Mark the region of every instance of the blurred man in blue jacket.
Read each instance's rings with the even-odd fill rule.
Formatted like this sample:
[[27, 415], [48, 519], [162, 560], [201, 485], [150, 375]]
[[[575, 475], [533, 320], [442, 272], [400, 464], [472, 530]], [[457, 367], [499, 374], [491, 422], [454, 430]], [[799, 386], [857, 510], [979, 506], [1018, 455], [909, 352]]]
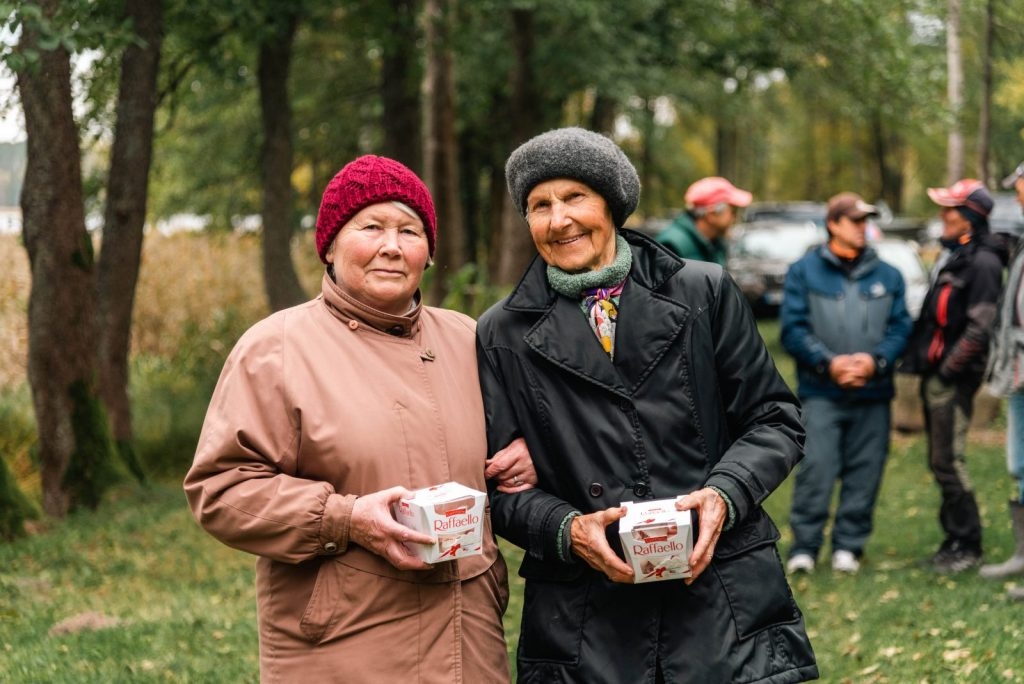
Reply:
[[895, 393], [891, 370], [904, 348], [912, 323], [904, 301], [905, 285], [899, 270], [881, 260], [864, 237], [868, 218], [877, 215], [877, 209], [854, 193], [843, 192], [830, 199], [827, 210], [828, 243], [815, 248], [791, 266], [787, 274], [780, 316], [782, 344], [797, 362], [799, 390], [807, 436], [804, 459], [797, 469], [790, 521], [795, 540], [786, 566], [790, 572], [813, 571], [821, 547], [834, 485], [840, 483], [839, 499], [831, 535], [832, 567], [835, 572], [857, 573], [863, 549], [872, 530], [873, 512], [889, 448], [890, 402]]

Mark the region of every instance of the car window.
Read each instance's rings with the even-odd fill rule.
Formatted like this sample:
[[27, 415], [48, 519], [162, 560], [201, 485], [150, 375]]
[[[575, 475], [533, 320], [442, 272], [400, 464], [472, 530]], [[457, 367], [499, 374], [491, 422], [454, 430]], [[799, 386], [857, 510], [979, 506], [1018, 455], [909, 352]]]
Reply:
[[800, 258], [811, 246], [823, 242], [825, 238], [821, 231], [813, 226], [784, 226], [761, 229], [753, 228], [747, 230], [740, 235], [733, 246], [732, 253], [738, 257], [769, 259], [791, 262]]

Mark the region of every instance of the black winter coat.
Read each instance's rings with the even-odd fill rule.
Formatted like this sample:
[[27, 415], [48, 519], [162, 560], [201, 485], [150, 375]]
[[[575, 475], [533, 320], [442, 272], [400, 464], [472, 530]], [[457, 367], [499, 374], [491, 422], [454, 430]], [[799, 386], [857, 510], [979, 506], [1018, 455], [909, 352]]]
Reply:
[[[519, 573], [527, 582], [518, 653], [519, 683], [631, 684], [654, 681], [657, 666], [667, 682], [797, 682], [817, 677], [815, 659], [775, 546], [779, 531], [760, 506], [802, 456], [803, 435], [797, 401], [778, 374], [739, 290], [718, 265], [681, 260], [643, 236], [623, 229], [633, 251], [633, 265], [620, 299], [614, 363], [607, 357], [576, 302], [555, 293], [547, 284], [544, 262], [536, 258], [512, 293], [484, 314], [478, 325], [478, 355], [491, 453], [521, 434], [527, 441], [539, 478], [539, 487], [513, 496], [491, 491], [491, 513], [495, 531], [527, 550]], [[614, 584], [578, 559], [559, 560], [557, 541], [558, 526], [569, 511], [589, 513], [631, 500], [670, 498], [710, 485], [725, 491], [735, 506], [738, 521], [720, 537], [711, 566], [689, 587], [678, 580], [636, 585]], [[614, 524], [608, 531], [614, 548], [621, 553]]]

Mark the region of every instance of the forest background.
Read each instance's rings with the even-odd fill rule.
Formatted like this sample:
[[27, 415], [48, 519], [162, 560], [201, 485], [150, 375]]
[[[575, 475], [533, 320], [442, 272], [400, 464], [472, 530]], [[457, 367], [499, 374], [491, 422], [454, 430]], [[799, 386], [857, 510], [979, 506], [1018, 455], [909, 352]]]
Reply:
[[[763, 200], [822, 199], [845, 188], [885, 202], [898, 214], [923, 215], [929, 211], [923, 188], [974, 175], [991, 185], [1024, 157], [1024, 3], [1020, 0], [714, 0], [514, 0], [304, 0], [38, 0], [0, 3], [0, 59], [17, 84], [3, 104], [23, 110], [27, 151], [21, 177], [22, 234], [0, 244], [5, 263], [0, 328], [0, 539], [61, 533], [60, 520], [80, 510], [98, 510], [126, 481], [156, 487], [177, 480], [189, 463], [207, 398], [224, 357], [241, 331], [261, 316], [312, 295], [319, 266], [309, 246], [309, 232], [324, 184], [345, 163], [361, 153], [384, 154], [404, 161], [424, 177], [439, 207], [439, 253], [424, 288], [428, 300], [476, 314], [510, 287], [533, 254], [528, 232], [509, 204], [503, 178], [504, 160], [520, 142], [553, 126], [580, 125], [612, 135], [638, 167], [644, 189], [635, 222], [678, 212], [685, 186], [702, 175], [725, 175]], [[204, 232], [190, 243], [160, 230], [187, 224]], [[147, 306], [137, 294], [147, 281], [152, 287]]]

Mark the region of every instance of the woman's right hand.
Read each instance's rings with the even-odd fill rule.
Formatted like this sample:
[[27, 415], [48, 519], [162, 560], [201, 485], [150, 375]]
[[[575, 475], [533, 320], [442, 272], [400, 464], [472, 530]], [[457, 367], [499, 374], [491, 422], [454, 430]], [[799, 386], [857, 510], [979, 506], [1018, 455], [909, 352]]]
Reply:
[[429, 569], [433, 567], [412, 553], [406, 544], [431, 544], [435, 540], [428, 535], [418, 532], [398, 523], [392, 515], [391, 505], [401, 499], [411, 497], [413, 493], [402, 487], [393, 487], [389, 489], [358, 497], [354, 503], [351, 515], [350, 530], [350, 540], [368, 550], [384, 558], [396, 568], [404, 570], [418, 570]]
[[570, 530], [571, 546], [574, 553], [590, 566], [606, 575], [611, 581], [621, 583], [633, 583], [634, 574], [632, 568], [616, 555], [606, 539], [606, 527], [624, 516], [626, 512], [625, 507], [613, 507], [588, 514], [575, 517], [570, 521]]

